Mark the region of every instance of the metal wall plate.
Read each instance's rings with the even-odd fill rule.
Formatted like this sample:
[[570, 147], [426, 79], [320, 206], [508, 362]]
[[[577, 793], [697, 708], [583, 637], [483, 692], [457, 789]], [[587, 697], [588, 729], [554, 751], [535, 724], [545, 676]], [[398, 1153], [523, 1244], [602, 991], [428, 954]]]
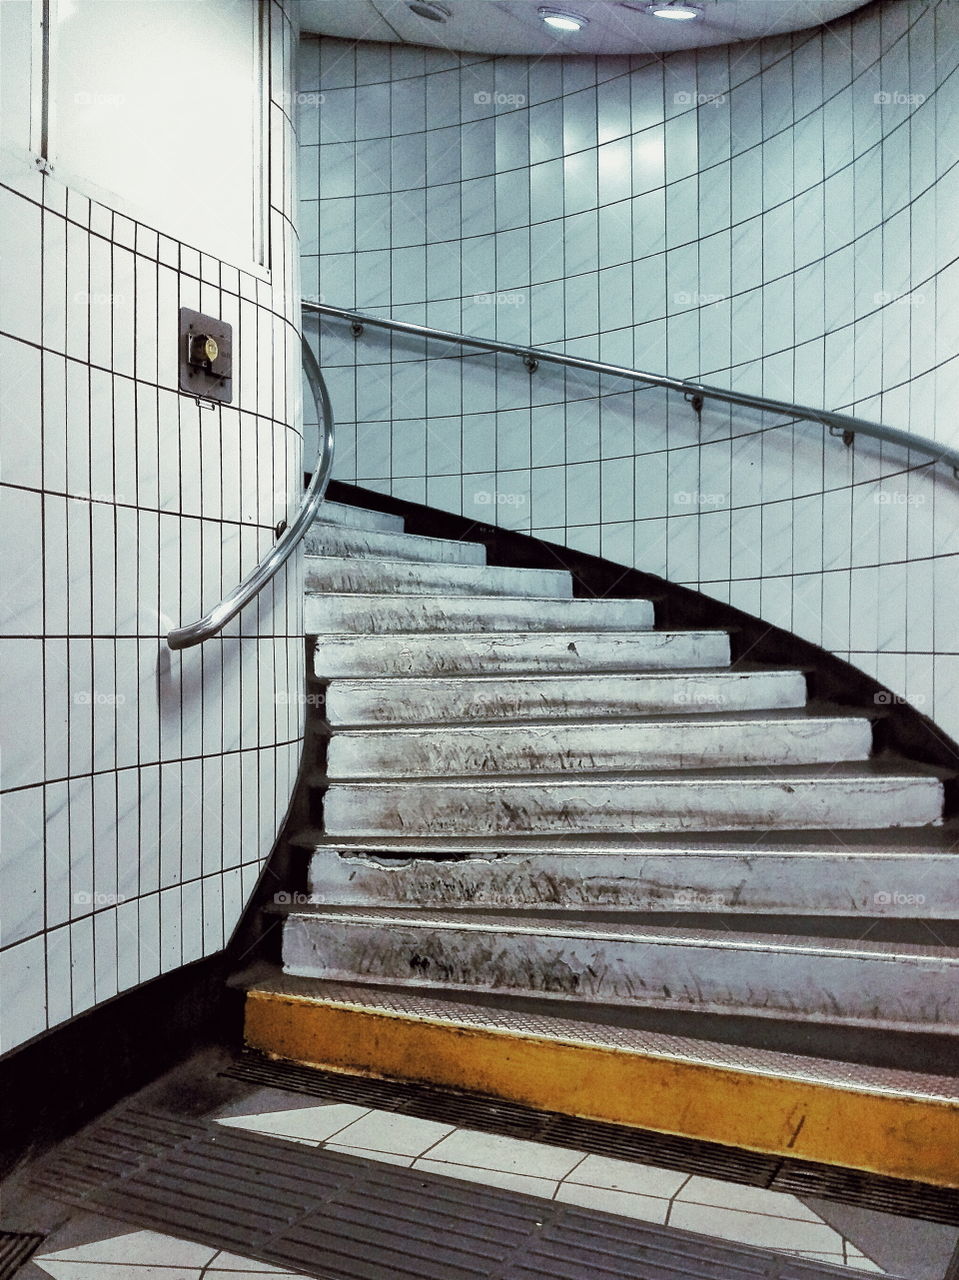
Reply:
[[182, 306], [179, 312], [179, 385], [181, 390], [201, 398], [227, 403], [232, 403], [232, 378], [233, 356], [232, 326], [218, 318], [200, 313]]

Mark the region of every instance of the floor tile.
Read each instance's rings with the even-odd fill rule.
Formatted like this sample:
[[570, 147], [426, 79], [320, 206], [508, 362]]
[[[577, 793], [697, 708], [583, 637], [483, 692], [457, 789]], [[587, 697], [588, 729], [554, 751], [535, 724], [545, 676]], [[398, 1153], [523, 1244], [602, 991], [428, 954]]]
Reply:
[[[262, 1280], [267, 1277], [271, 1280], [305, 1280], [303, 1273], [296, 1273], [274, 1268], [268, 1268], [257, 1270], [222, 1270], [215, 1264], [203, 1272], [203, 1280], [209, 1277], [219, 1277], [223, 1280]], [[265, 1264], [248, 1261], [247, 1267], [256, 1266], [263, 1268]], [[130, 1280], [136, 1280], [135, 1276]]]
[[590, 1155], [567, 1176], [567, 1182], [670, 1199], [690, 1180], [689, 1174], [596, 1155]]
[[291, 1276], [296, 1276], [300, 1280], [298, 1273], [289, 1272], [286, 1268], [273, 1266], [265, 1262], [252, 1260], [243, 1256], [227, 1252], [220, 1252], [209, 1266], [207, 1274], [211, 1276], [222, 1275], [225, 1280], [229, 1277], [234, 1277], [234, 1280], [242, 1280], [245, 1275], [250, 1273], [269, 1276], [276, 1280], [286, 1280]]
[[525, 1174], [479, 1168], [439, 1161], [426, 1156], [415, 1161], [412, 1168], [442, 1176], [541, 1197], [545, 1199], [552, 1199], [558, 1187], [557, 1181]]
[[826, 1224], [785, 1219], [738, 1210], [684, 1203], [676, 1199], [667, 1222], [670, 1226], [768, 1248], [783, 1250], [801, 1249], [826, 1252], [842, 1252], [841, 1236]]
[[203, 1267], [213, 1259], [217, 1252], [215, 1247], [182, 1240], [157, 1232], [132, 1230], [127, 1232], [115, 1234], [80, 1245], [35, 1256], [34, 1261], [45, 1259], [86, 1263], [95, 1262], [120, 1262], [139, 1265], [156, 1264], [162, 1267]]
[[677, 1201], [741, 1210], [750, 1213], [762, 1214], [808, 1222], [821, 1223], [820, 1217], [790, 1194], [693, 1175], [677, 1194]]
[[440, 1140], [454, 1131], [454, 1127], [425, 1119], [375, 1110], [362, 1117], [338, 1134], [339, 1145], [410, 1156], [418, 1156], [430, 1149]]
[[601, 1187], [582, 1185], [566, 1180], [559, 1187], [556, 1197], [557, 1201], [573, 1204], [586, 1208], [664, 1225], [669, 1207], [668, 1199], [632, 1193]]
[[344, 1145], [339, 1143], [330, 1142], [323, 1145], [324, 1149], [349, 1155], [366, 1160], [404, 1167], [411, 1167], [414, 1162], [414, 1157], [407, 1155], [402, 1155], [391, 1152], [375, 1151], [369, 1149]]
[[351, 1104], [331, 1103], [297, 1109], [217, 1118], [218, 1124], [270, 1135], [315, 1144], [326, 1140], [368, 1114], [370, 1109]]
[[430, 1158], [473, 1167], [526, 1174], [556, 1181], [564, 1177], [583, 1161], [583, 1153], [528, 1141], [459, 1128], [430, 1152]]
[[34, 1257], [31, 1261], [54, 1280], [200, 1280], [202, 1268], [169, 1266], [154, 1263], [144, 1264], [124, 1262], [101, 1263], [86, 1261], [47, 1259]]

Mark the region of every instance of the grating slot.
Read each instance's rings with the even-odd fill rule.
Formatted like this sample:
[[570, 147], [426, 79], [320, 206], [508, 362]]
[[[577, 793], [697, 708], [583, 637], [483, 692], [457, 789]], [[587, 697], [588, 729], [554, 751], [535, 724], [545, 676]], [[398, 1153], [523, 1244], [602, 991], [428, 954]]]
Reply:
[[959, 1226], [959, 1191], [852, 1170], [742, 1150], [710, 1142], [548, 1112], [476, 1094], [438, 1087], [355, 1077], [273, 1061], [246, 1050], [222, 1075], [260, 1085], [336, 1101], [348, 1101], [390, 1112], [415, 1115], [463, 1127], [690, 1173], [752, 1186], [825, 1199], [951, 1226]]
[[959, 1225], [959, 1191], [836, 1167], [795, 1160], [785, 1160], [771, 1185], [771, 1189], [792, 1194], [850, 1203], [900, 1216], [918, 1218], [951, 1226]]
[[9, 1280], [36, 1251], [44, 1239], [43, 1234], [14, 1232], [0, 1232], [0, 1280]]

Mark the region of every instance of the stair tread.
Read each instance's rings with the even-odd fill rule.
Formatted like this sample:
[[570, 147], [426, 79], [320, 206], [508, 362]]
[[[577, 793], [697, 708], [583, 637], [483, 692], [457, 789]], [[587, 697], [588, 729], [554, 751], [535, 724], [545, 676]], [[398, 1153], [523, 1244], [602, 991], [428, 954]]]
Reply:
[[692, 1037], [569, 1017], [566, 1013], [527, 1012], [517, 998], [485, 995], [479, 1000], [446, 999], [382, 985], [372, 986], [294, 977], [274, 971], [267, 975], [257, 974], [246, 984], [249, 992], [291, 997], [309, 1003], [335, 1004], [423, 1022], [438, 1022], [473, 1029], [482, 1028], [508, 1036], [603, 1047], [624, 1052], [716, 1067], [743, 1074], [757, 1074], [874, 1093], [886, 1093], [952, 1103], [959, 1101], [959, 1078], [901, 1070]]
[[412, 781], [417, 787], [442, 785], [459, 788], [483, 786], [518, 788], [548, 783], [568, 787], [609, 787], [619, 783], [685, 786], [692, 782], [724, 786], [727, 782], [788, 784], [793, 782], [846, 783], [853, 781], [875, 781], [881, 779], [907, 782], [936, 781], [954, 776], [950, 771], [910, 761], [890, 761], [879, 758], [853, 762], [795, 765], [755, 765], [689, 769], [609, 772], [595, 775], [560, 773], [519, 773], [499, 775], [392, 777], [388, 779], [366, 778], [336, 779], [334, 785], [395, 788]]
[[701, 710], [679, 714], [666, 714], [659, 712], [631, 715], [571, 716], [568, 722], [557, 716], [548, 717], [524, 716], [518, 719], [502, 719], [468, 724], [427, 722], [381, 723], [357, 726], [331, 726], [336, 737], [353, 736], [360, 738], [373, 734], [385, 733], [410, 736], [489, 733], [526, 727], [554, 732], [566, 728], [577, 731], [593, 725], [611, 729], [623, 726], [642, 725], [650, 726], [661, 725], [683, 730], [723, 724], [784, 723], [844, 724], [850, 721], [869, 721], [873, 715], [865, 709], [838, 706], [827, 708], [809, 704], [796, 708], [764, 708], [744, 710]]
[[639, 857], [658, 854], [671, 855], [682, 852], [730, 857], [745, 857], [786, 854], [851, 858], [959, 855], [959, 834], [953, 826], [922, 829], [922, 840], [917, 842], [915, 829], [901, 828], [844, 831], [841, 836], [834, 833], [784, 829], [758, 832], [756, 842], [748, 843], [742, 832], [709, 833], [697, 838], [686, 833], [667, 833], [644, 840], [640, 835], [627, 842], [620, 836], [533, 835], [510, 838], [485, 836], [465, 837], [440, 836], [434, 841], [417, 835], [376, 838], [325, 835], [320, 829], [303, 828], [291, 838], [298, 847], [321, 849], [342, 849], [355, 856], [365, 853], [393, 853], [402, 858], [415, 857], [419, 849], [432, 860], [443, 854], [476, 857], [552, 854], [629, 854]]
[[[496, 685], [506, 682], [528, 684], [550, 684], [560, 688], [574, 681], [592, 681], [596, 678], [626, 679], [640, 681], [655, 681], [680, 682], [690, 677], [706, 677], [732, 681], [760, 676], [791, 677], [805, 674], [802, 668], [739, 664], [735, 667], [691, 667], [648, 670], [602, 668], [592, 672], [589, 668], [573, 673], [489, 674], [471, 673], [430, 676], [406, 676], [336, 677], [335, 682], [339, 688], [354, 686], [365, 689], [380, 684], [394, 688], [399, 684], [416, 686], [429, 689], [439, 685]], [[665, 634], [658, 629], [652, 629], [652, 634]]]
[[[486, 549], [483, 543], [381, 529], [361, 529], [331, 522], [320, 522], [313, 525], [305, 536], [308, 555], [320, 558], [339, 558], [348, 554], [355, 558], [396, 561], [406, 564], [424, 564], [433, 565], [455, 563], [485, 566]], [[329, 552], [324, 549], [324, 543], [341, 541], [344, 550]], [[414, 553], [435, 551], [440, 558], [429, 559]], [[350, 546], [350, 535], [354, 535], [359, 543], [366, 542], [366, 547]], [[442, 557], [444, 552], [453, 553], [455, 558], [447, 560]]]
[[355, 906], [297, 906], [282, 911], [289, 918], [310, 918], [382, 925], [402, 925], [425, 929], [435, 928], [488, 934], [541, 936], [558, 939], [575, 938], [680, 946], [707, 947], [718, 950], [784, 952], [806, 955], [829, 954], [884, 961], [933, 959], [939, 965], [959, 966], [959, 948], [930, 944], [848, 939], [795, 934], [737, 931], [618, 922], [614, 923], [524, 912], [506, 917], [495, 912], [447, 911], [415, 907], [402, 908]]
[[377, 511], [370, 508], [324, 499], [314, 522], [315, 525], [337, 525], [360, 530], [378, 531], [403, 532], [405, 521], [403, 517]]

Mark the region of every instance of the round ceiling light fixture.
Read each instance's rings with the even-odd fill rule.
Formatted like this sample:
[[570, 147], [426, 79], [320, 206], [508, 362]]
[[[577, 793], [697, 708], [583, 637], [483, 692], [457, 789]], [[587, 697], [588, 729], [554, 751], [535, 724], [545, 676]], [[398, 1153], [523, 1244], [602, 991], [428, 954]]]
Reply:
[[540, 7], [538, 11], [540, 17], [547, 26], [554, 30], [564, 32], [577, 32], [588, 26], [588, 19], [578, 14], [560, 9], [548, 7]]
[[681, 0], [655, 0], [644, 5], [644, 12], [654, 17], [675, 21], [691, 21], [700, 20], [704, 17], [702, 8], [699, 4], [686, 3]]
[[444, 23], [451, 17], [451, 11], [445, 4], [437, 3], [433, 0], [410, 0], [407, 7], [416, 15], [435, 22]]

